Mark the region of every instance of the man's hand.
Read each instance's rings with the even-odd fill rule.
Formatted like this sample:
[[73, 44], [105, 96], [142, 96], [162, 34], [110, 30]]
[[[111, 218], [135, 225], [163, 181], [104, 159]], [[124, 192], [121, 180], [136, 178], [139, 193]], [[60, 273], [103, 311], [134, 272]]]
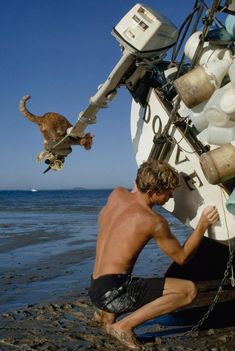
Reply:
[[201, 217], [201, 218], [205, 224], [209, 225], [208, 226], [216, 223], [219, 219], [219, 214], [215, 206], [206, 206], [202, 212]]

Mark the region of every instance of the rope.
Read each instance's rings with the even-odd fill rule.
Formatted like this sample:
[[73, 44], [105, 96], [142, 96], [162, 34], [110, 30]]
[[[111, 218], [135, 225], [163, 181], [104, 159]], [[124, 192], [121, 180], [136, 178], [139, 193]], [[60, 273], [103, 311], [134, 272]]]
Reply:
[[[185, 152], [186, 153], [191, 154], [195, 154], [196, 152], [197, 151], [193, 151], [185, 150], [180, 144], [181, 142], [185, 137], [187, 133], [187, 132], [189, 125], [188, 120], [187, 118], [186, 126], [182, 136], [180, 140], [178, 141], [176, 141], [176, 139], [170, 136], [168, 136], [168, 140], [172, 145], [176, 145], [181, 148], [181, 150]], [[186, 121], [186, 118], [185, 119]]]

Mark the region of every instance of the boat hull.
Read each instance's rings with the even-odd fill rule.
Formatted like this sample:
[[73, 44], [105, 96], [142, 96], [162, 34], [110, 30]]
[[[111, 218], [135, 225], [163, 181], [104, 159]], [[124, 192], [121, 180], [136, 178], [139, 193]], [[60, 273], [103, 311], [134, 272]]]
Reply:
[[[215, 205], [219, 211], [220, 221], [214, 225], [210, 227], [206, 234], [209, 238], [225, 242], [235, 237], [235, 216], [227, 211], [225, 204], [229, 196], [225, 190], [220, 186], [211, 184], [207, 181], [200, 164], [200, 156], [192, 143], [186, 138], [183, 130], [172, 124], [167, 132], [170, 137], [170, 142], [166, 154], [161, 158], [179, 171], [181, 179], [181, 184], [180, 188], [174, 191], [174, 199], [170, 199], [164, 206], [169, 212], [183, 223], [195, 228], [203, 208], [208, 205]], [[149, 93], [147, 110], [143, 108], [133, 100], [131, 110], [131, 136], [137, 163], [139, 165], [144, 161], [148, 160], [149, 156], [154, 144], [154, 137], [158, 136], [164, 128], [170, 117], [170, 111], [163, 99], [154, 88]]]

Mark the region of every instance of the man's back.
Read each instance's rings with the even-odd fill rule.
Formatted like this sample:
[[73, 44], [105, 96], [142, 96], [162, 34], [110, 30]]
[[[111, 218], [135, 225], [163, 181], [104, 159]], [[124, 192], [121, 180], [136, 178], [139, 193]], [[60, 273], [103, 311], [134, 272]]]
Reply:
[[130, 273], [140, 252], [151, 237], [151, 230], [159, 217], [145, 204], [138, 201], [138, 197], [135, 192], [130, 192], [123, 188], [116, 188], [111, 194], [106, 205], [101, 211], [99, 219], [99, 231], [96, 250], [96, 260], [93, 275], [94, 278], [107, 274]]

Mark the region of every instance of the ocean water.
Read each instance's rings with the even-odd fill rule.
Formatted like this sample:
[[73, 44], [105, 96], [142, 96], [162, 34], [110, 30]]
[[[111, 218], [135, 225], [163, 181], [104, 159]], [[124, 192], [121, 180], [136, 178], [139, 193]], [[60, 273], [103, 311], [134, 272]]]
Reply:
[[[75, 297], [82, 293], [88, 286], [94, 260], [96, 238], [98, 229], [97, 224], [97, 218], [111, 191], [112, 190], [83, 190], [39, 191], [35, 192], [27, 191], [0, 191], [0, 312], [13, 310], [31, 304], [55, 301], [68, 296]], [[171, 262], [157, 247], [154, 242], [150, 241], [138, 258], [134, 274], [162, 276]], [[191, 231], [162, 208], [157, 208], [168, 220], [173, 231], [182, 243]]]

